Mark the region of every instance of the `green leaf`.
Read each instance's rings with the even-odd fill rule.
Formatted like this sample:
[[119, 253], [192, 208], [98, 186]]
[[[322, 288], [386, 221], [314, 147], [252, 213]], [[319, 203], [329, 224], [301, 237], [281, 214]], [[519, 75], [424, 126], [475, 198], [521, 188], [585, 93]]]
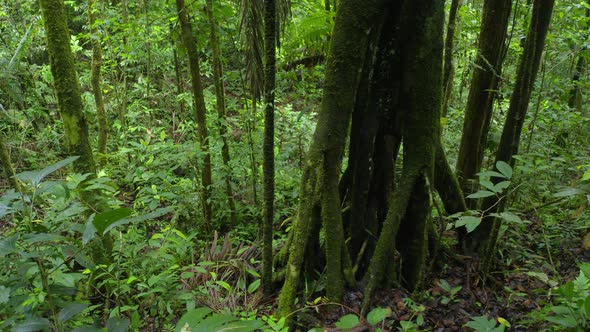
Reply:
[[496, 163], [496, 167], [500, 173], [502, 173], [505, 177], [509, 179], [512, 177], [513, 171], [511, 166], [505, 162], [503, 161], [499, 161]]
[[0, 257], [3, 257], [7, 255], [17, 251], [16, 243], [17, 241], [18, 236], [17, 235], [13, 235], [11, 236], [6, 238], [2, 240], [0, 240]]
[[259, 287], [261, 283], [261, 281], [262, 280], [258, 279], [254, 281], [248, 286], [247, 292], [248, 291], [250, 293], [254, 293]]
[[590, 169], [589, 169], [585, 171], [582, 177], [582, 181], [585, 181], [590, 180]]
[[5, 285], [0, 285], [0, 304], [3, 304], [8, 302], [10, 298], [11, 289], [4, 286]]
[[481, 223], [481, 219], [480, 217], [468, 216], [462, 216], [455, 222], [455, 226], [458, 227], [465, 226], [465, 229], [466, 227], [468, 233], [472, 232]]
[[485, 171], [483, 172], [477, 173], [477, 175], [485, 177], [493, 177], [506, 178], [506, 176], [500, 173], [493, 171]]
[[491, 181], [487, 180], [481, 180], [479, 184], [486, 188], [490, 190], [490, 191], [497, 192], [494, 185]]
[[128, 330], [130, 323], [129, 319], [125, 317], [124, 318], [118, 317], [112, 317], [108, 319], [107, 324], [107, 328], [108, 332], [125, 332]]
[[519, 224], [524, 224], [525, 222], [517, 215], [513, 213], [509, 212], [503, 212], [499, 214], [500, 217], [508, 222]]
[[42, 242], [55, 242], [66, 239], [64, 237], [58, 234], [46, 233], [39, 233], [35, 234], [26, 234], [23, 236], [23, 240], [28, 243], [31, 244]]
[[189, 311], [183, 315], [176, 325], [175, 332], [180, 332], [186, 323], [192, 328], [195, 328], [204, 318], [204, 317], [212, 312], [212, 310], [208, 308], [204, 307], [202, 308], [197, 308]]
[[553, 197], [566, 197], [578, 195], [587, 193], [585, 191], [577, 188], [571, 187], [569, 187], [557, 193], [553, 194]]
[[335, 324], [335, 326], [341, 329], [351, 329], [358, 325], [359, 323], [359, 319], [357, 315], [353, 314], [349, 314], [340, 318]]
[[231, 291], [232, 287], [226, 282], [221, 280], [219, 280], [215, 282], [217, 283], [217, 284], [221, 286], [228, 291]]
[[29, 183], [35, 187], [37, 187], [45, 177], [63, 167], [68, 165], [80, 157], [74, 156], [63, 160], [49, 166], [41, 170], [37, 171], [27, 171], [20, 173], [16, 175], [20, 180], [24, 182]]
[[216, 332], [224, 332], [228, 331], [235, 332], [249, 332], [256, 331], [262, 328], [265, 324], [258, 320], [242, 320], [234, 322], [224, 325], [221, 329], [217, 329]]
[[133, 211], [128, 208], [120, 208], [101, 213], [94, 216], [93, 220], [93, 224], [99, 234], [105, 234], [107, 227], [111, 226], [114, 223], [131, 215]]
[[509, 187], [511, 183], [511, 181], [502, 181], [494, 186], [494, 190], [496, 193], [500, 193], [505, 189]]
[[8, 214], [9, 214], [11, 209], [10, 208], [9, 206], [2, 203], [0, 203], [0, 218], [2, 218]]
[[463, 326], [469, 327], [479, 332], [490, 331], [496, 331], [496, 321], [493, 319], [489, 319], [485, 316], [480, 316], [476, 317], [471, 317], [471, 321], [470, 321]]
[[479, 191], [473, 194], [467, 196], [467, 198], [472, 198], [472, 199], [488, 197], [496, 195], [495, 194], [495, 193], [490, 191], [480, 190]]
[[88, 219], [86, 223], [85, 222], [85, 226], [82, 237], [82, 241], [83, 245], [85, 245], [91, 241], [94, 237], [96, 233], [96, 228], [93, 223], [93, 221], [95, 214], [92, 214]]
[[68, 303], [63, 309], [62, 308], [58, 314], [58, 321], [62, 323], [68, 320], [83, 311], [88, 307], [88, 305], [84, 303]]
[[45, 318], [38, 317], [36, 318], [30, 318], [24, 322], [17, 325], [12, 328], [11, 332], [30, 332], [44, 330], [48, 330], [51, 325], [50, 321]]
[[173, 211], [173, 207], [167, 207], [165, 208], [160, 208], [154, 211], [147, 214], [130, 218], [126, 218], [118, 220], [119, 221], [114, 222], [107, 226], [102, 234], [105, 234], [115, 227], [126, 224], [149, 220], [157, 218], [167, 214]]
[[377, 324], [386, 318], [390, 317], [392, 315], [392, 311], [391, 308], [387, 307], [385, 308], [376, 308], [370, 311], [367, 315], [367, 320], [371, 325], [375, 325]]

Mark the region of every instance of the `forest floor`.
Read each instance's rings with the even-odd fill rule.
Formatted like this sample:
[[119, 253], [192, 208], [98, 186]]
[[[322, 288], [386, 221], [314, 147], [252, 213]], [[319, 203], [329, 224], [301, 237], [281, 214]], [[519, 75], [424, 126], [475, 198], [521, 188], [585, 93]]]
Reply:
[[[419, 330], [440, 332], [453, 331], [473, 331], [464, 325], [474, 317], [485, 316], [491, 319], [507, 321], [510, 325], [509, 331], [540, 331], [548, 327], [549, 322], [544, 319], [548, 313], [540, 311], [552, 305], [555, 287], [576, 278], [579, 272], [578, 263], [590, 261], [590, 251], [582, 249], [582, 234], [567, 232], [559, 234], [547, 234], [541, 221], [537, 220], [530, 224], [526, 232], [519, 238], [513, 238], [507, 247], [503, 257], [498, 256], [502, 271], [495, 272], [484, 278], [477, 270], [477, 262], [470, 257], [458, 255], [447, 252], [441, 254], [447, 256], [438, 261], [447, 262], [445, 266], [436, 266], [422, 289], [412, 294], [402, 289], [383, 290], [376, 294], [373, 307], [388, 307], [392, 309], [392, 315], [382, 326], [382, 331], [390, 331], [386, 326], [405, 331], [400, 325], [401, 322], [424, 322], [413, 326]], [[360, 312], [363, 296], [361, 292], [349, 292], [340, 310], [331, 310], [325, 307], [318, 307], [315, 316], [325, 326], [334, 327], [334, 323], [344, 314]], [[549, 242], [540, 240], [555, 237], [559, 237], [552, 249], [546, 250]], [[353, 331], [373, 331], [370, 327], [366, 326]], [[563, 238], [564, 233], [571, 238]], [[520, 257], [515, 257], [515, 249]]]

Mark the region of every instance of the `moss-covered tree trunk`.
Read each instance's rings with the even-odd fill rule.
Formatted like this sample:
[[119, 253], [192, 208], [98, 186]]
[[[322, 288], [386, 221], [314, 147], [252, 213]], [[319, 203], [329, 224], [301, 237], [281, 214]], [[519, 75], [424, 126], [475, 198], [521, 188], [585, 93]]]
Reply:
[[88, 4], [90, 37], [92, 48], [91, 79], [92, 90], [93, 92], [97, 114], [98, 126], [98, 152], [104, 155], [106, 152], [108, 129], [107, 117], [104, 102], [101, 85], [102, 52], [99, 33], [96, 24], [96, 15], [99, 10], [96, 0], [90, 0]]
[[[333, 35], [327, 61], [325, 83], [322, 102], [312, 143], [307, 154], [302, 178], [297, 218], [294, 222], [284, 285], [280, 294], [278, 312], [280, 316], [288, 316], [294, 309], [294, 302], [308, 245], [313, 231], [319, 229], [318, 224], [320, 220], [325, 230], [325, 239], [327, 266], [327, 296], [332, 300], [337, 301], [341, 300], [344, 288], [343, 265], [347, 261], [343, 240], [343, 232], [338, 185], [340, 166], [348, 132], [350, 119], [355, 99], [355, 92], [358, 80], [358, 73], [362, 66], [367, 45], [368, 35], [380, 13], [381, 0], [342, 0], [338, 4]], [[317, 253], [308, 253], [317, 257]]]
[[217, 23], [214, 14], [213, 0], [207, 0], [206, 9], [211, 32], [210, 38], [213, 57], [213, 71], [216, 100], [216, 105], [218, 120], [218, 127], [222, 143], [222, 158], [225, 170], [224, 174], [225, 190], [230, 211], [230, 224], [224, 226], [226, 231], [237, 225], [237, 214], [231, 181], [230, 154], [227, 136], [227, 123], [225, 103], [225, 93], [223, 73], [222, 56], [218, 32]]
[[0, 132], [0, 165], [6, 178], [12, 187], [19, 193], [22, 189], [21, 185], [15, 175], [16, 175], [11, 159], [10, 152], [4, 141], [4, 134]]
[[199, 55], [197, 49], [196, 39], [193, 34], [191, 24], [189, 20], [185, 5], [183, 0], [176, 0], [176, 5], [181, 31], [182, 40], [187, 51], [192, 87], [194, 115], [196, 121], [200, 148], [202, 152], [203, 158], [201, 174], [201, 199], [206, 231], [211, 230], [212, 216], [211, 193], [212, 178], [211, 163], [211, 157], [209, 151], [209, 139], [206, 121], [206, 109], [201, 81], [201, 77], [199, 63]]
[[70, 155], [80, 156], [74, 163], [75, 172], [96, 174], [96, 168], [88, 136], [88, 126], [83, 110], [83, 105], [80, 93], [80, 88], [70, 44], [70, 34], [68, 28], [64, 0], [40, 0], [41, 9], [44, 21], [47, 40], [47, 45], [54, 84], [58, 99], [59, 111], [64, 126], [66, 146]]
[[456, 168], [460, 183], [466, 194], [472, 193], [473, 184], [472, 180], [480, 170], [485, 150], [489, 125], [493, 109], [493, 103], [502, 70], [502, 63], [508, 24], [513, 0], [485, 0], [478, 46], [478, 52], [474, 67], [473, 75], [471, 80], [458, 158]]
[[395, 250], [400, 251], [403, 263], [401, 270], [403, 284], [411, 289], [420, 284], [426, 256], [426, 231], [430, 216], [429, 182], [433, 180], [435, 150], [440, 138], [439, 129], [439, 121], [442, 98], [442, 69], [444, 6], [443, 2], [432, 0], [421, 0], [417, 1], [404, 1], [401, 13], [401, 35], [405, 40], [401, 42], [402, 72], [398, 111], [403, 112], [403, 138], [404, 150], [403, 169], [399, 184], [392, 194], [387, 215], [365, 278], [367, 282], [363, 307], [364, 312], [368, 309], [372, 296], [379, 285], [383, 282]]
[[[525, 45], [518, 67], [516, 81], [498, 149], [494, 162], [503, 161], [514, 167], [515, 161], [512, 157], [518, 153], [521, 134], [536, 76], [539, 68], [555, 0], [534, 0], [533, 11]], [[488, 217], [480, 224], [472, 234], [470, 246], [481, 254], [483, 270], [488, 270], [495, 252], [495, 248], [502, 219]], [[484, 200], [482, 208], [490, 213], [501, 212], [505, 205], [505, 198], [499, 204], [495, 196]]]
[[443, 83], [444, 95], [442, 111], [442, 116], [447, 117], [448, 107], [450, 102], [453, 84], [454, 68], [453, 58], [454, 40], [457, 28], [457, 13], [463, 2], [463, 0], [452, 0], [450, 8], [446, 32], [444, 50]]
[[264, 294], [269, 297], [272, 292], [272, 237], [274, 213], [274, 198], [275, 180], [274, 157], [274, 110], [275, 80], [276, 62], [275, 58], [276, 48], [276, 4], [275, 0], [264, 0], [264, 101], [265, 105], [264, 116], [265, 123], [264, 128], [263, 159], [264, 202], [262, 231], [263, 237], [263, 269], [262, 277]]

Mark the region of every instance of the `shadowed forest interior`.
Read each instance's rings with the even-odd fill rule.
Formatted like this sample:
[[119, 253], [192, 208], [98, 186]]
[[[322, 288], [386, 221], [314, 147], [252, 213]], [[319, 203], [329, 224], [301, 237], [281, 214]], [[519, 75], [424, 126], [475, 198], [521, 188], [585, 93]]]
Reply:
[[590, 2], [584, 0], [75, 0], [1, 0], [0, 9], [0, 331], [589, 331], [590, 327], [590, 77]]

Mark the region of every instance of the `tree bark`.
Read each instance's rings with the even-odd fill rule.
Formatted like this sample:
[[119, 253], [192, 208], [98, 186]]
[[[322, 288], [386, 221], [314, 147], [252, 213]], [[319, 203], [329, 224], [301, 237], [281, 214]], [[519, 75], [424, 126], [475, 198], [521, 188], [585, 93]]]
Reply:
[[213, 0], [207, 0], [206, 9], [211, 31], [211, 44], [213, 56], [213, 71], [216, 99], [216, 105], [218, 120], [218, 125], [220, 136], [222, 140], [222, 158], [225, 170], [224, 172], [225, 190], [230, 210], [230, 224], [223, 226], [227, 232], [231, 228], [236, 226], [238, 222], [236, 209], [231, 180], [230, 154], [227, 136], [227, 121], [225, 103], [225, 94], [223, 74], [222, 57], [218, 33], [217, 24], [214, 16], [213, 7]]
[[493, 109], [493, 104], [502, 71], [502, 63], [509, 19], [512, 4], [512, 0], [485, 0], [483, 11], [482, 23], [478, 47], [478, 53], [471, 82], [466, 109], [462, 135], [456, 169], [459, 180], [465, 194], [471, 193], [475, 188], [472, 181], [480, 170], [486, 145], [488, 131]]
[[98, 152], [103, 155], [106, 154], [108, 127], [107, 119], [101, 85], [102, 48], [101, 50], [100, 38], [96, 24], [96, 14], [99, 10], [95, 0], [90, 0], [88, 4], [89, 18], [90, 36], [92, 48], [91, 79], [92, 90], [94, 96], [98, 122]]
[[445, 40], [444, 55], [443, 87], [444, 91], [443, 98], [442, 117], [446, 117], [447, 115], [453, 84], [454, 67], [453, 58], [454, 42], [457, 26], [457, 13], [463, 2], [463, 0], [452, 0], [448, 20]]
[[326, 231], [327, 278], [328, 282], [327, 297], [334, 301], [340, 301], [343, 294], [344, 285], [343, 276], [343, 230], [338, 189], [338, 178], [343, 151], [345, 146], [358, 78], [358, 73], [363, 63], [367, 42], [367, 32], [371, 30], [380, 11], [382, 0], [342, 0], [338, 5], [335, 22], [335, 26], [326, 67], [326, 74], [323, 98], [312, 143], [307, 154], [301, 184], [301, 191], [297, 217], [292, 227], [293, 239], [290, 247], [285, 280], [279, 299], [278, 315], [285, 317], [293, 311], [296, 291], [299, 283], [306, 248], [318, 221], [314, 216], [319, 211], [323, 219], [322, 224]]
[[[539, 68], [555, 0], [535, 0], [533, 4], [533, 11], [523, 53], [519, 63], [516, 81], [498, 149], [494, 164], [499, 161], [504, 161], [512, 167], [516, 164], [513, 156], [517, 154], [522, 130], [537, 73]], [[482, 267], [484, 271], [489, 270], [495, 251], [499, 229], [501, 225], [501, 219], [488, 217], [484, 219], [480, 225], [471, 234], [469, 246], [473, 252], [478, 252], [482, 258]], [[505, 205], [505, 198], [499, 203], [497, 197], [493, 196], [483, 201], [483, 209], [491, 213], [498, 213], [502, 211]]]
[[430, 200], [428, 192], [428, 184], [433, 178], [435, 149], [440, 137], [440, 111], [442, 100], [442, 67], [444, 8], [443, 2], [432, 0], [404, 1], [400, 27], [405, 30], [400, 33], [406, 40], [401, 42], [402, 68], [406, 69], [402, 72], [399, 109], [403, 114], [404, 123], [403, 128], [404, 156], [403, 167], [400, 184], [395, 190], [390, 201], [388, 213], [365, 279], [367, 283], [362, 311], [366, 313], [375, 290], [384, 281], [385, 275], [396, 248], [401, 252], [403, 263], [401, 271], [405, 286], [412, 289], [420, 284], [425, 262], [427, 225], [430, 213]]
[[54, 84], [58, 99], [59, 112], [64, 125], [66, 146], [70, 155], [80, 156], [74, 163], [75, 172], [96, 175], [96, 168], [88, 136], [88, 126], [83, 110], [83, 105], [80, 93], [80, 88], [70, 44], [70, 34], [68, 29], [66, 12], [63, 0], [40, 0], [40, 3], [46, 31], [47, 45]]
[[194, 115], [197, 125], [198, 137], [201, 150], [203, 154], [203, 159], [201, 175], [201, 199], [206, 232], [211, 230], [212, 216], [211, 193], [212, 179], [211, 162], [211, 158], [209, 150], [209, 139], [206, 121], [206, 108], [203, 93], [196, 40], [193, 34], [191, 24], [189, 20], [184, 2], [184, 0], [176, 0], [176, 7], [181, 29], [181, 34], [185, 48], [187, 49], [187, 54], [191, 76], [193, 100]]
[[2, 167], [5, 176], [9, 183], [17, 192], [21, 192], [22, 188], [20, 183], [18, 179], [16, 178], [16, 174], [11, 160], [10, 153], [8, 148], [4, 142], [4, 134], [0, 132], [0, 166]]
[[263, 155], [263, 172], [264, 194], [263, 225], [262, 224], [263, 236], [263, 269], [262, 273], [263, 289], [265, 295], [270, 296], [272, 292], [272, 237], [274, 213], [274, 200], [275, 180], [274, 157], [274, 104], [276, 60], [275, 61], [276, 43], [276, 11], [275, 0], [264, 0], [264, 98], [265, 106], [264, 117], [265, 121], [264, 132]]

